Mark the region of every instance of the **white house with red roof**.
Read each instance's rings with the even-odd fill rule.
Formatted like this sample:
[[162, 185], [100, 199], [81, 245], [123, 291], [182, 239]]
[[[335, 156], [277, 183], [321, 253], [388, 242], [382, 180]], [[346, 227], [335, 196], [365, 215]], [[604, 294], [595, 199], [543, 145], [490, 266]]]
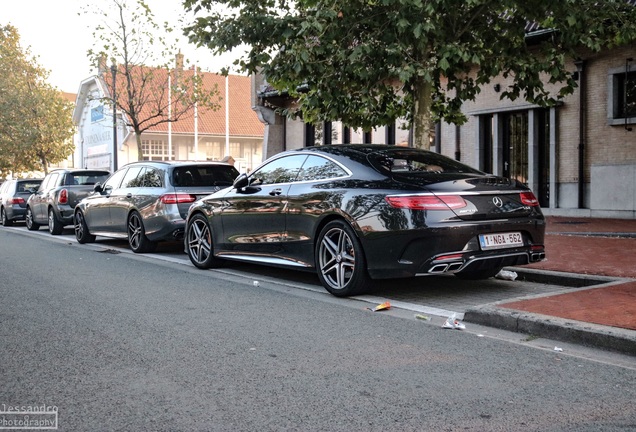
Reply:
[[[206, 89], [217, 87], [220, 98], [220, 108], [216, 111], [192, 108], [177, 121], [161, 123], [143, 132], [141, 141], [143, 160], [221, 160], [231, 157], [239, 172], [247, 172], [263, 161], [263, 143], [264, 125], [252, 109], [251, 77], [236, 75], [225, 76], [208, 72], [198, 72]], [[114, 125], [111, 107], [103, 99], [112, 97], [105, 80], [110, 79], [109, 71], [102, 66], [98, 75], [86, 79], [79, 85], [73, 119], [77, 127], [75, 165], [90, 168], [105, 168], [113, 171], [124, 164], [139, 160], [135, 132], [126, 126], [121, 113], [117, 113], [117, 121]], [[183, 64], [178, 54], [177, 68]], [[113, 151], [116, 144], [117, 152]]]

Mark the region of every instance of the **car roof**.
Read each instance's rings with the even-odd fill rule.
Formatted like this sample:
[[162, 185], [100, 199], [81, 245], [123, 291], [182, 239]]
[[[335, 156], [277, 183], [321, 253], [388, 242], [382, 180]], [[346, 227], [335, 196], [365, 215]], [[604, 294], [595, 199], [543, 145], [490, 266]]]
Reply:
[[128, 163], [120, 168], [142, 164], [148, 165], [152, 164], [157, 165], [163, 165], [175, 167], [180, 166], [203, 165], [216, 166], [233, 166], [230, 164], [225, 162], [219, 161], [204, 161], [182, 160], [171, 160], [167, 161], [139, 161]]
[[50, 170], [49, 174], [55, 172], [73, 173], [92, 172], [100, 172], [109, 173], [111, 172], [106, 169], [102, 169], [74, 168], [62, 168], [58, 169]]

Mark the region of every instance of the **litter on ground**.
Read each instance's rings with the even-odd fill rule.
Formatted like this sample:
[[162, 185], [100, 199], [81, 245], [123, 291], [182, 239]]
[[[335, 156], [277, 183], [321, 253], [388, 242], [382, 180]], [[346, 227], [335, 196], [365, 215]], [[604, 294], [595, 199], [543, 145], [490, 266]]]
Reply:
[[518, 275], [516, 272], [504, 270], [501, 270], [500, 272], [495, 275], [495, 278], [514, 281], [517, 277]]
[[373, 308], [366, 308], [373, 311], [375, 312], [378, 311], [386, 310], [390, 309], [391, 306], [389, 302], [388, 301], [381, 304], [380, 304]]
[[448, 318], [447, 319], [442, 326], [442, 328], [447, 329], [451, 329], [464, 330], [466, 327], [463, 323], [456, 318], [456, 314], [454, 313]]

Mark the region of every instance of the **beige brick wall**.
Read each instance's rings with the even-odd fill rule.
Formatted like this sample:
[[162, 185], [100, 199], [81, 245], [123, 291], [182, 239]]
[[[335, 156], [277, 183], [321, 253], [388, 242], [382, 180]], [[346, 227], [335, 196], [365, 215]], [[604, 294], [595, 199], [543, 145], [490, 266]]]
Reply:
[[[636, 47], [625, 47], [599, 54], [587, 55], [584, 73], [587, 87], [586, 132], [584, 137], [585, 147], [585, 182], [590, 182], [591, 164], [636, 163], [636, 125], [632, 126], [633, 130], [629, 132], [621, 125], [610, 126], [607, 121], [608, 113], [608, 70], [624, 66], [626, 57], [636, 57]], [[461, 126], [461, 160], [473, 166], [478, 166], [477, 142], [478, 120], [477, 115], [485, 111], [506, 111], [517, 108], [522, 111], [531, 107], [524, 99], [512, 101], [506, 99], [500, 100], [501, 92], [495, 92], [494, 85], [499, 84], [503, 90], [512, 80], [498, 77], [483, 87], [476, 100], [465, 103], [463, 109], [468, 118], [468, 122]], [[557, 154], [559, 183], [578, 182], [579, 136], [579, 88], [562, 100], [564, 104], [557, 109], [558, 125], [558, 150]], [[454, 157], [455, 149], [455, 125], [443, 123], [441, 130], [442, 153], [448, 156]], [[560, 86], [555, 85], [550, 87], [554, 94]], [[572, 61], [570, 65], [572, 72], [577, 69]]]

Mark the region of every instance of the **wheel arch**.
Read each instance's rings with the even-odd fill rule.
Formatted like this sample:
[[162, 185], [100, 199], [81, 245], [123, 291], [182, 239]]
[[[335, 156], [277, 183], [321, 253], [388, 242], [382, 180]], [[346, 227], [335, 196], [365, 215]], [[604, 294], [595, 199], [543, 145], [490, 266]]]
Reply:
[[356, 221], [346, 214], [346, 213], [334, 212], [323, 216], [316, 226], [314, 233], [313, 234], [315, 240], [324, 227], [326, 225], [331, 222], [335, 220], [341, 220], [346, 223], [351, 227], [355, 234], [358, 240], [363, 244], [363, 236], [360, 235], [362, 231]]
[[336, 213], [334, 212], [323, 217], [319, 222], [316, 227], [315, 231], [313, 235], [314, 241], [314, 261], [315, 259], [315, 253], [317, 245], [317, 240], [319, 235], [325, 226], [330, 222], [339, 220], [347, 224], [351, 228], [355, 235], [361, 246], [365, 261], [367, 261], [367, 255], [365, 247], [365, 243], [363, 237], [360, 235], [361, 231], [359, 225], [351, 218], [347, 215], [343, 213]]

